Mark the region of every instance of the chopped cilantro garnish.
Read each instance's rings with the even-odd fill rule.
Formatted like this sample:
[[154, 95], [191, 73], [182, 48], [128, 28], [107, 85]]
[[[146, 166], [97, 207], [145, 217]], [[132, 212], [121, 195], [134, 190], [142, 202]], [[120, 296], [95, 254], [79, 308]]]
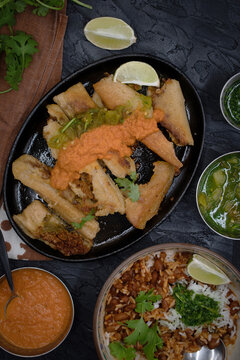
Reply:
[[123, 192], [126, 192], [127, 196], [134, 202], [138, 201], [140, 197], [139, 187], [137, 183], [136, 185], [135, 183], [137, 179], [137, 175], [136, 172], [134, 172], [130, 174], [130, 179], [126, 178], [116, 178], [115, 181], [119, 187], [120, 187]]
[[221, 316], [219, 312], [219, 305], [217, 301], [208, 296], [201, 294], [197, 294], [192, 290], [187, 290], [186, 287], [178, 283], [174, 288], [173, 295], [176, 301], [176, 311], [181, 315], [181, 319], [184, 324], [188, 326], [196, 326], [211, 323], [215, 319]]
[[136, 306], [135, 311], [142, 314], [146, 311], [150, 311], [153, 310], [154, 306], [153, 304], [161, 299], [161, 295], [154, 295], [153, 293], [153, 289], [152, 289], [147, 292], [141, 291], [140, 292], [136, 298]]
[[76, 229], [81, 229], [87, 221], [89, 221], [95, 218], [94, 211], [94, 209], [92, 209], [89, 214], [82, 218], [81, 222], [80, 223], [74, 222], [73, 221], [72, 226]]

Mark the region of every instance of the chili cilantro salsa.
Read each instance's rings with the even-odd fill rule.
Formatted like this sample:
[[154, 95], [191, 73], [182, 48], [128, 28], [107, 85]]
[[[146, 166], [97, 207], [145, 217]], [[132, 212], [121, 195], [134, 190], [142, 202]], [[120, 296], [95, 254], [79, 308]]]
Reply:
[[207, 169], [200, 180], [197, 196], [200, 212], [205, 220], [211, 228], [223, 235], [234, 238], [240, 238], [240, 152], [228, 154], [214, 161]]
[[228, 116], [230, 121], [235, 125], [239, 127], [240, 127], [240, 81], [236, 81], [233, 85], [229, 87], [229, 88], [226, 92], [224, 98], [224, 106], [226, 115]]

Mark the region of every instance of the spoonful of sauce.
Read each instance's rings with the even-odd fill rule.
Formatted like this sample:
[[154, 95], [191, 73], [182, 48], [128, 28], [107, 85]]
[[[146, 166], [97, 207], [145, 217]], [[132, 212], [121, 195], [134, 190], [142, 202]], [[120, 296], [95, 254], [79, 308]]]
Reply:
[[0, 231], [0, 256], [2, 264], [8, 283], [9, 287], [11, 291], [11, 295], [9, 299], [7, 301], [5, 305], [4, 309], [5, 319], [7, 316], [7, 308], [11, 301], [18, 296], [15, 292], [12, 277], [9, 261], [5, 244], [3, 235], [1, 229]]
[[210, 349], [207, 347], [202, 347], [199, 351], [192, 353], [185, 353], [184, 358], [184, 360], [226, 360], [226, 349], [224, 344], [220, 339], [220, 341], [219, 345], [215, 348], [214, 349]]

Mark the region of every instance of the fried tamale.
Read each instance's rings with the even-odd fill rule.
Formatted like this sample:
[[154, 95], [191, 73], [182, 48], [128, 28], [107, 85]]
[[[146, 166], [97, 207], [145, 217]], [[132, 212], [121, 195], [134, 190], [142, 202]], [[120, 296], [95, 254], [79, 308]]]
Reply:
[[102, 101], [107, 108], [112, 109], [116, 108], [117, 106], [124, 105], [128, 107], [129, 109], [134, 110], [138, 108], [138, 107], [142, 107], [142, 101], [139, 95], [136, 91], [125, 84], [118, 82], [114, 82], [112, 75], [107, 77], [103, 78], [98, 82], [93, 85], [94, 89], [98, 94], [101, 97]]
[[53, 100], [56, 102], [68, 117], [68, 118], [72, 119], [75, 115], [85, 111], [89, 109], [90, 108], [94, 108], [97, 106], [96, 105], [90, 96], [85, 88], [82, 83], [79, 82], [71, 87], [66, 91], [58, 95], [54, 96]]
[[92, 248], [92, 241], [83, 237], [78, 231], [75, 230], [69, 231], [62, 220], [54, 214], [49, 211], [47, 207], [38, 200], [34, 200], [31, 204], [26, 207], [21, 214], [15, 215], [14, 214], [13, 219], [17, 224], [26, 234], [32, 238], [40, 240], [52, 248], [59, 251], [66, 256], [74, 255], [85, 254]]
[[114, 176], [121, 178], [125, 178], [126, 176], [131, 174], [132, 172], [136, 172], [136, 168], [134, 160], [130, 157], [120, 157], [118, 152], [111, 151], [111, 159], [102, 159], [106, 166], [107, 166]]
[[165, 83], [161, 88], [156, 90], [152, 97], [154, 109], [162, 109], [165, 114], [164, 118], [161, 121], [161, 125], [165, 127], [168, 131], [172, 139], [176, 144], [181, 146], [192, 145], [194, 144], [194, 141], [191, 132], [186, 112], [185, 105], [185, 101], [180, 85], [178, 81], [173, 79], [168, 79]]
[[47, 107], [48, 113], [51, 119], [56, 121], [61, 125], [63, 125], [69, 121], [68, 117], [66, 115], [60, 107], [59, 105], [55, 104], [48, 104]]
[[[61, 195], [59, 191], [53, 188], [50, 184], [50, 173], [51, 169], [32, 156], [30, 155], [24, 154], [14, 161], [12, 167], [13, 174], [15, 178], [38, 193], [47, 204], [52, 209], [69, 224], [76, 223], [80, 223], [85, 215], [80, 211], [78, 207], [63, 197]], [[79, 231], [85, 237], [89, 239], [94, 239], [99, 229], [99, 224], [94, 218], [93, 220], [87, 221]]]
[[97, 209], [96, 216], [106, 216], [113, 213], [118, 212], [122, 214], [125, 213], [125, 206], [124, 199], [121, 192], [117, 186], [107, 173], [106, 175], [104, 170], [97, 161], [96, 161], [85, 167], [83, 171], [91, 175], [92, 179], [92, 184], [94, 196], [97, 201]]
[[172, 183], [174, 176], [175, 171], [174, 167], [166, 162], [162, 161], [154, 162], [154, 173], [149, 182], [148, 183], [139, 185], [140, 199], [136, 202], [132, 202], [128, 197], [125, 202], [126, 206], [126, 216], [130, 223], [135, 227], [139, 229], [144, 229], [148, 220], [150, 220], [153, 216], [157, 214], [162, 201], [167, 193]]
[[168, 141], [161, 131], [159, 129], [159, 132], [154, 133], [144, 138], [141, 142], [158, 155], [164, 160], [175, 167], [178, 171], [183, 165], [177, 157], [175, 153], [174, 147], [172, 142]]

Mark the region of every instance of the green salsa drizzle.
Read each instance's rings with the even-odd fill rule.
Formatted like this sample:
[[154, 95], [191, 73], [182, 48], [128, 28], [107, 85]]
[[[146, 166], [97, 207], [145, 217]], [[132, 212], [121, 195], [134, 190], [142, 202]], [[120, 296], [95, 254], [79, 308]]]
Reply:
[[236, 153], [234, 154], [229, 154], [220, 159], [216, 160], [207, 170], [200, 181], [198, 192], [198, 202], [201, 213], [206, 222], [216, 231], [223, 235], [235, 238], [240, 238], [240, 153]]
[[187, 290], [186, 287], [178, 283], [174, 288], [173, 295], [176, 301], [175, 310], [181, 315], [181, 319], [183, 323], [187, 326], [197, 326], [205, 324], [209, 324], [215, 319], [221, 316], [219, 312], [219, 305], [217, 301], [208, 296], [201, 294], [197, 294], [192, 290]]
[[100, 126], [104, 124], [107, 125], [115, 125], [123, 123], [126, 111], [125, 106], [119, 106], [112, 110], [108, 110], [105, 108], [94, 108], [90, 109], [85, 112], [78, 115], [62, 126], [59, 130], [57, 135], [52, 137], [49, 141], [48, 145], [53, 148], [61, 148], [66, 142], [74, 140], [77, 137], [79, 137], [85, 132]]
[[[62, 148], [64, 144], [75, 139], [76, 137], [80, 137], [83, 133], [87, 131], [98, 127], [102, 125], [115, 125], [122, 124], [124, 120], [131, 112], [131, 105], [130, 103], [123, 106], [118, 106], [113, 110], [109, 110], [105, 108], [92, 108], [84, 112], [77, 115], [66, 123], [58, 130], [58, 134], [52, 137], [48, 142], [49, 147], [58, 149]], [[151, 97], [139, 94], [142, 104], [142, 109], [145, 113], [145, 117], [147, 118], [152, 116], [152, 102]]]
[[235, 125], [240, 127], [240, 81], [236, 81], [227, 91], [224, 97], [224, 104], [225, 112], [228, 117], [232, 122]]

